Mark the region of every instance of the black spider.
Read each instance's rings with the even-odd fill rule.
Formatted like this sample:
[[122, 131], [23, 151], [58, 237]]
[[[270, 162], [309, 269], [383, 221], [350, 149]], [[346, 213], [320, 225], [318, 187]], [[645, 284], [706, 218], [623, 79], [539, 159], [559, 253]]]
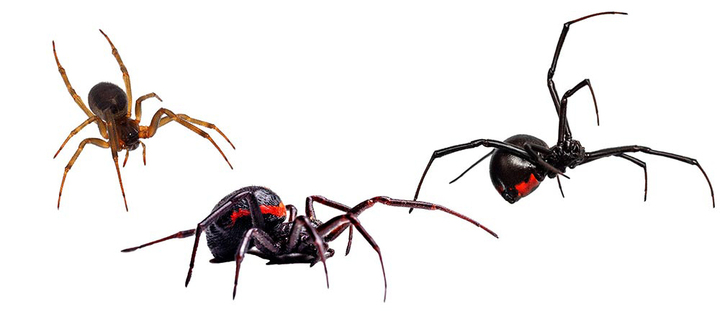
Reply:
[[[388, 197], [374, 197], [364, 201], [352, 208], [321, 196], [309, 196], [306, 200], [306, 216], [297, 216], [297, 209], [292, 205], [284, 205], [277, 194], [267, 188], [258, 186], [248, 186], [235, 191], [224, 197], [213, 209], [210, 215], [200, 222], [195, 229], [186, 230], [139, 246], [125, 249], [121, 252], [129, 252], [173, 238], [184, 238], [195, 235], [195, 240], [185, 285], [187, 286], [190, 280], [201, 233], [205, 231], [207, 235], [207, 243], [214, 257], [210, 262], [217, 263], [235, 261], [236, 265], [233, 298], [235, 297], [239, 271], [241, 263], [247, 253], [269, 260], [268, 264], [309, 263], [313, 265], [321, 260], [325, 268], [326, 282], [329, 288], [325, 259], [334, 255], [334, 251], [328, 247], [328, 243], [336, 238], [349, 227], [349, 238], [346, 254], [350, 251], [353, 227], [357, 228], [360, 233], [375, 250], [379, 257], [385, 283], [385, 299], [387, 290], [387, 284], [382, 256], [379, 247], [357, 218], [360, 213], [378, 203], [394, 206], [443, 211], [474, 224], [496, 237], [495, 233], [470, 218], [442, 206], [425, 202], [393, 199]], [[343, 211], [343, 215], [336, 216], [324, 223], [316, 218], [313, 206], [315, 202]], [[290, 212], [286, 223], [286, 211]]]
[[[715, 207], [713, 188], [707, 175], [698, 162], [694, 159], [637, 145], [608, 148], [586, 153], [580, 142], [572, 138], [567, 118], [567, 99], [586, 85], [590, 89], [597, 113], [597, 103], [589, 79], [585, 79], [569, 90], [560, 98], [554, 84], [553, 79], [561, 49], [571, 24], [599, 15], [610, 14], [628, 14], [620, 12], [602, 12], [575, 19], [564, 24], [547, 77], [547, 83], [559, 120], [558, 140], [555, 146], [550, 147], [540, 139], [530, 135], [523, 134], [512, 136], [503, 142], [489, 139], [481, 139], [437, 150], [432, 155], [422, 175], [413, 200], [418, 198], [419, 192], [428, 170], [435, 159], [460, 151], [481, 146], [492, 147], [492, 151], [477, 161], [450, 183], [454, 182], [487, 157], [492, 155], [490, 162], [490, 176], [493, 184], [502, 197], [509, 202], [513, 203], [533, 192], [546, 177], [554, 178], [558, 175], [565, 176], [566, 168], [573, 168], [609, 156], [621, 157], [643, 168], [645, 172], [645, 200], [647, 196], [647, 170], [644, 162], [625, 153], [641, 152], [673, 159], [697, 166], [705, 177], [710, 188], [713, 207]], [[560, 179], [557, 180], [562, 195]]]

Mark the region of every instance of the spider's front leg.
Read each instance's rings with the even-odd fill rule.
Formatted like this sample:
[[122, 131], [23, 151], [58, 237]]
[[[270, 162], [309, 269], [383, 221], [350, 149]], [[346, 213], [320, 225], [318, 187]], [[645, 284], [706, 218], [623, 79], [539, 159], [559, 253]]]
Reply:
[[128, 71], [121, 58], [117, 50], [112, 42], [106, 34], [101, 30], [99, 30], [106, 39], [111, 47], [111, 51], [113, 55], [118, 63], [123, 76], [124, 83], [126, 88], [127, 102], [127, 108], [126, 117], [130, 118], [131, 114], [132, 104], [132, 96], [131, 85]]
[[[550, 68], [549, 67], [547, 78], [547, 83], [556, 112], [561, 119], [564, 119], [561, 106], [561, 101], [553, 80], [557, 65], [558, 60], [567, 35], [569, 31], [570, 25], [588, 18], [600, 15], [613, 14], [618, 14], [627, 15], [627, 13], [621, 12], [601, 12], [582, 17], [568, 22], [563, 25], [563, 29], [559, 38]], [[585, 86], [589, 87], [593, 96], [598, 124], [599, 126], [599, 117], [597, 104], [595, 101], [594, 93], [588, 79], [586, 79], [579, 83], [575, 88], [571, 89], [572, 93]], [[571, 137], [571, 132], [566, 120], [560, 124], [562, 136]], [[564, 99], [569, 95], [565, 94]]]

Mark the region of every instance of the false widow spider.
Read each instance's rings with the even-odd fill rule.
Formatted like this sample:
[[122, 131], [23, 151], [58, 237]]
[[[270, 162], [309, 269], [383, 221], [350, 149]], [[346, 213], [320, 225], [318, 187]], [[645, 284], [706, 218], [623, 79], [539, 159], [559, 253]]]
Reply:
[[[558, 138], [555, 146], [549, 147], [544, 141], [531, 135], [521, 134], [510, 137], [503, 142], [489, 139], [481, 139], [437, 150], [432, 155], [422, 175], [413, 199], [417, 200], [421, 187], [430, 167], [435, 159], [460, 151], [481, 146], [494, 148], [491, 152], [479, 159], [450, 183], [455, 182], [471, 169], [491, 155], [490, 166], [490, 178], [495, 188], [506, 201], [513, 203], [533, 192], [546, 177], [555, 178], [558, 174], [568, 178], [564, 173], [567, 168], [573, 168], [609, 156], [616, 156], [627, 160], [643, 168], [645, 175], [645, 184], [644, 199], [647, 200], [647, 171], [645, 162], [626, 154], [638, 152], [665, 157], [697, 166], [704, 176], [710, 188], [713, 208], [715, 207], [714, 194], [711, 182], [703, 169], [695, 159], [671, 153], [654, 150], [648, 147], [635, 145], [607, 148], [587, 153], [580, 142], [572, 138], [567, 116], [567, 99], [585, 86], [591, 91], [599, 126], [599, 117], [595, 95], [589, 80], [585, 79], [569, 90], [560, 99], [553, 80], [559, 56], [570, 26], [574, 23], [599, 15], [612, 14], [628, 14], [621, 12], [599, 12], [570, 21], [564, 24], [547, 77], [547, 83], [559, 120]], [[562, 187], [558, 178], [558, 186], [563, 197]]]
[[[305, 216], [297, 216], [297, 210], [292, 204], [284, 205], [277, 194], [267, 188], [259, 186], [248, 186], [237, 190], [224, 197], [212, 210], [210, 214], [198, 224], [196, 228], [187, 230], [135, 247], [125, 249], [121, 252], [129, 252], [174, 238], [186, 238], [194, 235], [195, 239], [185, 284], [186, 288], [190, 281], [201, 234], [207, 232], [207, 244], [214, 257], [210, 262], [215, 263], [235, 261], [236, 265], [233, 293], [233, 300], [235, 297], [240, 266], [247, 253], [270, 261], [266, 264], [308, 263], [312, 266], [319, 261], [323, 263], [327, 286], [329, 287], [326, 259], [334, 255], [334, 249], [328, 248], [328, 244], [349, 228], [349, 238], [345, 255], [349, 253], [352, 241], [353, 227], [357, 229], [364, 238], [375, 250], [379, 257], [385, 285], [384, 301], [387, 293], [387, 281], [381, 252], [379, 246], [361, 224], [357, 217], [364, 211], [377, 203], [392, 206], [442, 211], [462, 219], [483, 229], [497, 238], [497, 234], [472, 219], [443, 206], [425, 202], [395, 199], [381, 196], [371, 198], [351, 207], [321, 196], [310, 196], [306, 198]], [[313, 205], [315, 202], [345, 212], [323, 223], [317, 219]]]
[[149, 93], [138, 98], [135, 103], [135, 119], [131, 119], [132, 97], [130, 79], [128, 72], [117, 50], [107, 35], [101, 29], [100, 31], [112, 48], [112, 53], [118, 63], [123, 76], [125, 91], [113, 83], [101, 82], [95, 85], [90, 91], [88, 97], [89, 109], [71, 85], [65, 70], [60, 63], [57, 54], [54, 41], [52, 42], [54, 54], [58, 69], [68, 91], [77, 105], [81, 108], [88, 118], [78, 126], [72, 130], [53, 157], [55, 158], [71, 138], [89, 124], [96, 123], [103, 139], [95, 138], [87, 138], [82, 141], [65, 168], [58, 197], [58, 210], [62, 193], [67, 174], [84, 148], [87, 143], [103, 148], [110, 148], [111, 153], [117, 173], [126, 211], [128, 208], [118, 162], [118, 151], [126, 150], [125, 158], [123, 162], [123, 168], [128, 160], [129, 151], [134, 150], [140, 145], [142, 146], [143, 163], [146, 164], [146, 157], [145, 144], [139, 140], [153, 137], [159, 128], [170, 122], [175, 121], [208, 140], [214, 145], [231, 168], [232, 166], [221, 149], [207, 133], [192, 124], [196, 124], [215, 130], [235, 149], [233, 145], [223, 132], [213, 124], [190, 117], [184, 114], [176, 114], [165, 108], [160, 108], [153, 116], [148, 127], [139, 125], [142, 113], [141, 104], [145, 99], [154, 98], [163, 101], [156, 93]]

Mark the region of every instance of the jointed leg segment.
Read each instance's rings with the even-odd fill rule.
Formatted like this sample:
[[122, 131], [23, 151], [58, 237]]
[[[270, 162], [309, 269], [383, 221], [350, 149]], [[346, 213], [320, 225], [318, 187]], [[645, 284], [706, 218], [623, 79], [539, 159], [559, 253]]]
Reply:
[[154, 136], [160, 126], [161, 117], [164, 115], [167, 115], [168, 121], [175, 121], [179, 123], [197, 134], [210, 141], [216, 148], [219, 151], [230, 167], [231, 169], [233, 168], [226, 156], [212, 138], [205, 132], [195, 126], [186, 120], [180, 117], [171, 111], [164, 108], [160, 108], [154, 115], [151, 121], [149, 126], [140, 126], [140, 138], [149, 138]]
[[58, 198], [58, 203], [57, 208], [59, 209], [62, 192], [67, 174], [72, 167], [75, 162], [82, 151], [84, 149], [85, 145], [89, 143], [103, 148], [110, 148], [109, 143], [101, 139], [95, 138], [87, 138], [87, 139], [82, 140], [73, 156], [66, 166], [65, 169], [62, 180]]

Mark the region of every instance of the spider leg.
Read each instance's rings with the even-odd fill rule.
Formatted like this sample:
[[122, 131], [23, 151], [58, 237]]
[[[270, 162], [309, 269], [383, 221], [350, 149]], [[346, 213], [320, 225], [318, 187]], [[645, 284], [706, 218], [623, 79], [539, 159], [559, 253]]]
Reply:
[[565, 141], [570, 139], [571, 135], [569, 129], [569, 124], [567, 120], [567, 101], [569, 97], [570, 97], [582, 88], [586, 86], [590, 89], [595, 106], [597, 118], [597, 122], [599, 126], [599, 117], [595, 95], [589, 80], [585, 79], [579, 83], [574, 87], [566, 92], [563, 96], [561, 103], [559, 118], [559, 124], [558, 145]]
[[[349, 212], [351, 208], [341, 203], [328, 199], [325, 197], [316, 195], [306, 197], [306, 215], [312, 220], [317, 220], [313, 205], [314, 202], [317, 202], [326, 206], [340, 210], [344, 212]], [[345, 255], [347, 256], [350, 252], [353, 234], [353, 228], [350, 226], [349, 231], [348, 244], [346, 248], [346, 252]]]
[[615, 156], [623, 158], [643, 168], [644, 172], [645, 183], [644, 186], [644, 201], [646, 201], [647, 197], [647, 191], [648, 183], [647, 172], [646, 163], [641, 160], [626, 154], [621, 154], [619, 155], [615, 155]]
[[[66, 74], [65, 69], [61, 65], [58, 58], [55, 47], [54, 40], [52, 43], [53, 47], [53, 51], [57, 65], [59, 71], [68, 91], [73, 98], [76, 103], [85, 113], [89, 117], [95, 116], [92, 112], [84, 103], [81, 98], [76, 92], [72, 86]], [[101, 129], [101, 133], [103, 132]]]
[[278, 253], [280, 250], [272, 244], [272, 238], [265, 232], [260, 229], [254, 227], [246, 231], [241, 242], [237, 249], [235, 258], [236, 266], [234, 281], [233, 296], [233, 300], [235, 299], [238, 281], [240, 267], [243, 260], [251, 245], [250, 243], [254, 241], [257, 246], [262, 246], [265, 250], [269, 250], [272, 254]]
[[[146, 147], [144, 143], [140, 141], [138, 142], [141, 144], [142, 148], [143, 164], [146, 165]], [[127, 161], [129, 156], [129, 150], [126, 150], [125, 158], [122, 166], [125, 167]]]
[[451, 184], [455, 182], [462, 177], [473, 168], [485, 159], [492, 155], [494, 152], [494, 150], [484, 156], [474, 163], [464, 171], [458, 176], [454, 179], [449, 182], [449, 184]]
[[127, 104], [127, 110], [126, 117], [131, 117], [132, 101], [132, 94], [131, 89], [130, 78], [127, 69], [124, 64], [117, 50], [107, 35], [100, 29], [100, 31], [105, 38], [106, 38], [112, 49], [112, 53], [118, 63], [123, 76], [124, 83], [125, 85], [128, 103]]
[[294, 205], [290, 204], [286, 205], [285, 204], [286, 209], [288, 212], [288, 222], [292, 222], [296, 219], [297, 215], [297, 209]]
[[140, 97], [136, 100], [135, 109], [135, 120], [139, 123], [141, 119], [142, 112], [141, 107], [141, 103], [145, 100], [149, 98], [157, 98], [162, 103], [162, 99], [157, 95], [153, 92], [154, 93], [149, 93]]
[[332, 236], [338, 236], [334, 233], [340, 229], [340, 232], [350, 224], [354, 227], [356, 227], [361, 234], [377, 253], [380, 261], [384, 282], [384, 301], [386, 300], [387, 294], [387, 281], [381, 252], [378, 245], [360, 223], [356, 216], [350, 213], [343, 215], [337, 216], [324, 223], [317, 228], [317, 232], [323, 237]]
[[[413, 200], [417, 200], [422, 185], [430, 167], [435, 159], [457, 152], [467, 149], [474, 148], [481, 146], [489, 147], [506, 152], [530, 161], [540, 160], [541, 161], [536, 161], [539, 165], [547, 170], [560, 174], [566, 177], [560, 170], [548, 164], [544, 161], [537, 154], [529, 153], [527, 149], [523, 148], [504, 142], [495, 140], [483, 139], [479, 139], [466, 143], [452, 146], [434, 151], [422, 175], [415, 193]], [[411, 208], [409, 212], [413, 212]]]
[[426, 210], [437, 210], [445, 212], [460, 218], [482, 228], [493, 236], [498, 237], [495, 233], [483, 226], [479, 223], [463, 215], [443, 206], [420, 201], [400, 200], [382, 196], [377, 196], [362, 202], [343, 215], [335, 217], [317, 227], [317, 232], [324, 237], [326, 242], [332, 241], [335, 238], [346, 228], [351, 225], [356, 228], [360, 233], [376, 251], [380, 260], [385, 286], [385, 299], [387, 292], [387, 283], [382, 256], [378, 245], [360, 223], [357, 216], [367, 209], [378, 203], [390, 206], [425, 209]]
[[325, 243], [323, 239], [312, 224], [308, 217], [304, 216], [298, 216], [294, 221], [292, 226], [287, 249], [289, 251], [293, 251], [300, 241], [300, 237], [301, 229], [304, 228], [310, 236], [316, 248], [318, 257], [319, 257], [323, 264], [326, 278], [327, 287], [329, 288], [329, 279], [327, 270], [325, 253], [326, 255]]
[[556, 179], [558, 183], [559, 191], [560, 189], [561, 195], [564, 199], [565, 198], [564, 194], [560, 180], [561, 179]]
[[476, 226], [481, 228], [498, 239], [498, 235], [478, 222], [462, 214], [443, 206], [431, 203], [419, 201], [394, 199], [386, 196], [377, 196], [362, 202], [351, 209], [348, 213], [356, 216], [377, 203], [380, 203], [389, 206], [424, 209], [425, 210], [438, 210], [452, 215], [471, 223]]
[[[555, 86], [553, 79], [556, 69], [559, 56], [570, 26], [572, 24], [594, 16], [609, 14], [618, 14], [627, 15], [627, 13], [621, 12], [601, 12], [579, 18], [568, 22], [563, 25], [563, 28], [556, 47], [551, 65], [548, 71], [547, 79], [547, 83], [556, 112], [561, 117], [561, 105], [560, 98]], [[565, 130], [566, 135], [569, 137], [571, 136], [569, 125], [561, 123], [561, 127]], [[596, 113], [597, 111], [597, 104], [596, 106]], [[599, 116], [598, 118], [598, 125], [599, 123]]]
[[187, 287], [191, 278], [201, 234], [208, 226], [216, 221], [221, 216], [225, 214], [230, 210], [232, 210], [236, 203], [244, 198], [248, 199], [250, 214], [252, 222], [254, 228], [262, 228], [263, 226], [262, 214], [256, 200], [254, 195], [249, 191], [246, 191], [235, 194], [233, 198], [225, 203], [224, 205], [216, 209], [198, 224], [195, 230], [196, 234], [190, 261], [188, 273], [186, 279], [185, 286]]
[[65, 169], [62, 180], [58, 198], [58, 203], [57, 208], [59, 209], [62, 192], [64, 185], [65, 180], [68, 173], [71, 168], [84, 148], [86, 144], [90, 143], [97, 146], [104, 148], [108, 148], [110, 147], [109, 143], [101, 139], [95, 138], [86, 138], [80, 143], [75, 153], [70, 160], [66, 166]]
[[181, 231], [163, 238], [147, 243], [135, 247], [127, 248], [120, 251], [123, 252], [131, 252], [136, 250], [142, 248], [158, 243], [171, 239], [180, 238], [184, 238], [195, 235], [196, 231], [195, 229], [188, 229], [190, 230]]
[[207, 133], [203, 131], [184, 119], [180, 118], [180, 117], [169, 110], [164, 108], [160, 108], [154, 115], [151, 121], [149, 126], [141, 126], [140, 131], [140, 138], [149, 138], [155, 135], [160, 125], [161, 118], [163, 114], [167, 115], [170, 120], [175, 121], [189, 129], [197, 134], [210, 141], [216, 148], [229, 165], [231, 169], [233, 168], [229, 161], [218, 145], [215, 142]]
[[[118, 151], [120, 148], [118, 140], [119, 136], [115, 124], [115, 122], [111, 117], [107, 122], [108, 133], [109, 137], [109, 143], [113, 160], [116, 170], [124, 202], [126, 210], [128, 212], [128, 208], [120, 171], [118, 161]], [[111, 116], [110, 110], [108, 109], [102, 112], [106, 116]]]
[[[192, 123], [203, 126], [207, 128], [216, 130], [231, 146], [234, 150], [235, 148], [233, 144], [220, 129], [213, 124], [190, 117], [185, 114], [177, 114], [177, 117]], [[173, 120], [169, 117], [163, 117], [160, 121], [158, 128], [162, 126]]]
[[648, 154], [660, 156], [676, 160], [697, 166], [705, 177], [710, 189], [713, 207], [715, 207], [714, 193], [712, 185], [706, 173], [697, 160], [688, 157], [666, 152], [654, 150], [648, 147], [634, 145], [632, 146], [625, 146], [602, 149], [594, 152], [586, 153], [585, 158], [580, 164], [584, 164], [598, 159], [610, 156], [619, 156], [624, 153], [642, 152]]
[[98, 116], [92, 115], [92, 116], [79, 125], [79, 126], [72, 130], [53, 157], [54, 159], [64, 147], [69, 140], [86, 126], [91, 123], [96, 122], [100, 131], [100, 133], [104, 139], [108, 139], [107, 130], [105, 124]]

